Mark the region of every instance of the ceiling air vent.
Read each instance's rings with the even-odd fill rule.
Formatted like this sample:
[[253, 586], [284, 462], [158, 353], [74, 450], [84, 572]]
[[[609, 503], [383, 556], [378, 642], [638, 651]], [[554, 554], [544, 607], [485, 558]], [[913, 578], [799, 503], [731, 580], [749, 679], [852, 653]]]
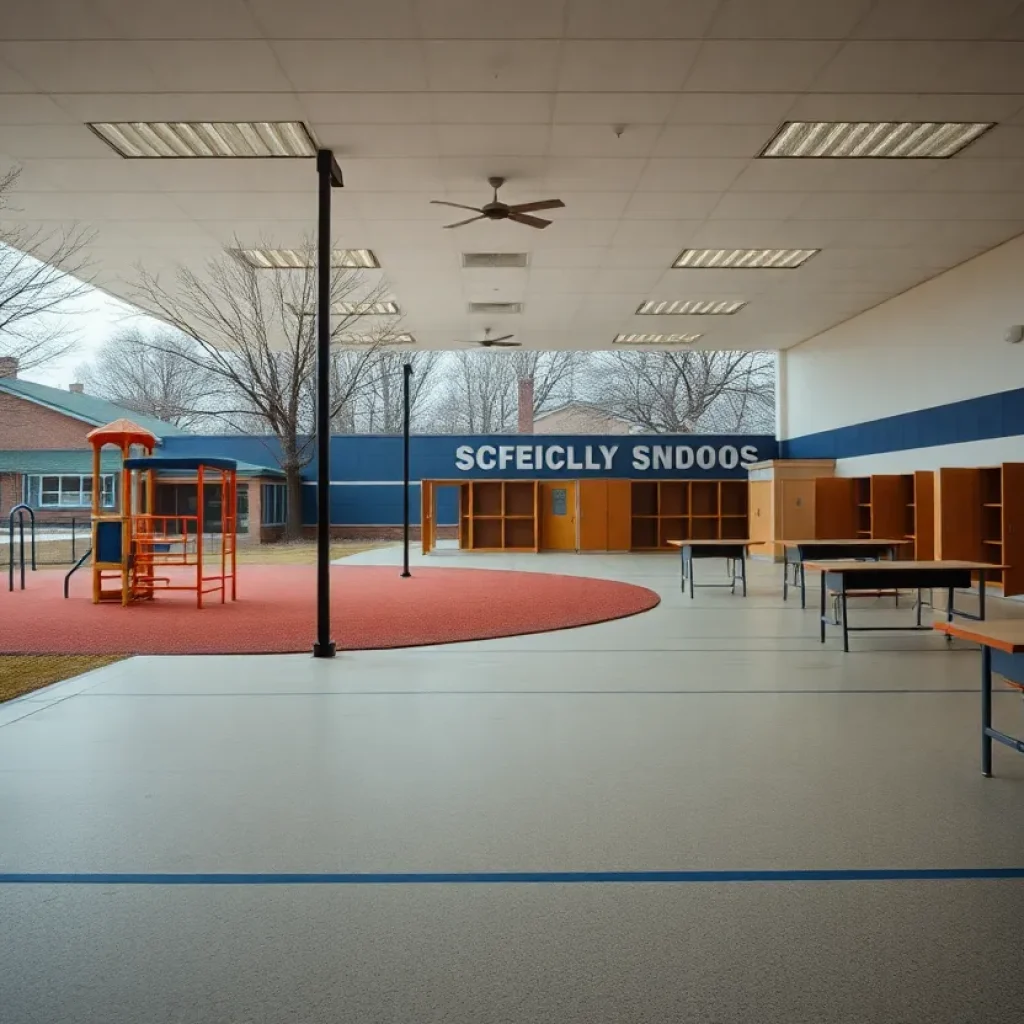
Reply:
[[522, 303], [516, 302], [470, 302], [468, 306], [469, 313], [480, 314], [518, 314], [522, 312]]
[[523, 268], [527, 266], [528, 258], [526, 253], [462, 253], [462, 267], [469, 269], [496, 269]]

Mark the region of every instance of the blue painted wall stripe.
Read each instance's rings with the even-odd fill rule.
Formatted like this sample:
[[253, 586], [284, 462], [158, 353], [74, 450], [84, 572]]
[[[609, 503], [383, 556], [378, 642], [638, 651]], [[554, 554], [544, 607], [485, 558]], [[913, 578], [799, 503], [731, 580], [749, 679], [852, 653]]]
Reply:
[[0, 884], [99, 885], [186, 885], [209, 886], [249, 885], [345, 885], [562, 884], [675, 884], [698, 883], [910, 881], [982, 880], [987, 879], [1024, 879], [1024, 867], [981, 868], [732, 870], [568, 871], [393, 873], [5, 873], [0, 873]]
[[1020, 388], [860, 423], [780, 441], [782, 458], [826, 458], [839, 459], [998, 438], [1024, 435], [1024, 388]]

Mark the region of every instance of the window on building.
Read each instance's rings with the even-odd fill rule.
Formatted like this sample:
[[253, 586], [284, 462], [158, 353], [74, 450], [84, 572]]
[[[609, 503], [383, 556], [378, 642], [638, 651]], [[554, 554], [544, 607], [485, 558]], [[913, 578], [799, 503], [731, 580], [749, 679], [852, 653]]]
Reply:
[[[92, 475], [26, 475], [23, 479], [23, 501], [31, 507], [40, 509], [55, 508], [78, 509], [91, 507], [93, 480]], [[102, 507], [111, 508], [115, 506], [115, 474], [103, 474], [100, 479]]]
[[287, 488], [285, 484], [263, 484], [261, 494], [261, 525], [268, 526], [285, 525], [287, 510]]
[[236, 533], [241, 534], [247, 534], [249, 531], [249, 485], [241, 484], [237, 486], [236, 495]]

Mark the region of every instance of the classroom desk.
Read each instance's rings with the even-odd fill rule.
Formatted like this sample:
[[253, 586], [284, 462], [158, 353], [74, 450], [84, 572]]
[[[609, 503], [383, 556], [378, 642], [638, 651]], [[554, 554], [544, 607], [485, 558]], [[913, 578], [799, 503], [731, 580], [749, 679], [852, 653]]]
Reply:
[[788, 599], [788, 573], [791, 566], [798, 566], [802, 608], [806, 608], [806, 587], [805, 562], [812, 560], [863, 559], [878, 561], [884, 556], [894, 561], [899, 547], [909, 542], [904, 540], [855, 538], [857, 539], [844, 539], [785, 540], [783, 596], [784, 601]]
[[1024, 755], [1024, 741], [992, 728], [992, 672], [997, 672], [1018, 688], [1024, 689], [1024, 620], [1004, 620], [980, 623], [962, 623], [952, 622], [936, 623], [934, 627], [950, 636], [955, 636], [981, 645], [981, 697], [982, 774], [986, 777], [992, 776], [992, 741], [995, 740]]
[[944, 561], [897, 561], [875, 562], [834, 561], [808, 562], [806, 566], [821, 573], [820, 638], [823, 644], [826, 639], [826, 596], [829, 589], [839, 593], [843, 636], [843, 650], [848, 651], [849, 632], [902, 631], [930, 630], [933, 626], [922, 626], [920, 622], [920, 601], [918, 605], [918, 623], [913, 626], [850, 627], [848, 623], [847, 598], [849, 590], [938, 589], [948, 590], [947, 618], [951, 622], [954, 614], [953, 593], [955, 589], [972, 587], [972, 573], [979, 576], [979, 620], [985, 617], [985, 575], [987, 571], [1002, 569], [1000, 565], [979, 562], [948, 560]]
[[[701, 588], [729, 587], [734, 594], [737, 580], [742, 583], [742, 594], [746, 598], [746, 557], [748, 548], [753, 541], [746, 539], [719, 539], [697, 540], [668, 541], [671, 546], [681, 548], [682, 588], [685, 594], [687, 580], [689, 580], [691, 600], [693, 599], [695, 586], [693, 564], [696, 559], [720, 558], [731, 564], [731, 584], [701, 584]], [[737, 564], [740, 570], [738, 576], [736, 570]]]

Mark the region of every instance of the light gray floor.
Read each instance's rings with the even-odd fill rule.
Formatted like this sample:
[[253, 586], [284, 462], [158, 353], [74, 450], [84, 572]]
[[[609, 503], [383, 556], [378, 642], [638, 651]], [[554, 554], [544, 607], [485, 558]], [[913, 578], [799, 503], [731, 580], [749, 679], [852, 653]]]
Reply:
[[[630, 580], [662, 593], [660, 608], [637, 617], [578, 630], [421, 650], [343, 654], [330, 664], [300, 657], [133, 659], [0, 707], [0, 872], [208, 873], [1002, 868], [1024, 866], [1024, 757], [997, 748], [994, 780], [978, 774], [978, 653], [928, 634], [858, 637], [849, 656], [817, 642], [815, 613], [781, 601], [778, 567], [755, 566], [746, 602], [721, 590], [681, 597], [676, 559], [657, 556], [470, 556], [442, 553], [429, 564], [529, 568]], [[218, 1022], [640, 1022], [965, 1022], [1014, 1018], [1024, 1001], [1019, 952], [1024, 880], [897, 881], [487, 885], [0, 885], [0, 1019], [4, 1024]], [[910, 611], [867, 600], [851, 611], [862, 622], [910, 621]], [[1002, 690], [995, 699], [997, 724], [1024, 732], [1022, 700]], [[357, 556], [359, 561], [398, 561], [391, 549]], [[702, 562], [702, 578], [719, 582], [722, 568]]]

